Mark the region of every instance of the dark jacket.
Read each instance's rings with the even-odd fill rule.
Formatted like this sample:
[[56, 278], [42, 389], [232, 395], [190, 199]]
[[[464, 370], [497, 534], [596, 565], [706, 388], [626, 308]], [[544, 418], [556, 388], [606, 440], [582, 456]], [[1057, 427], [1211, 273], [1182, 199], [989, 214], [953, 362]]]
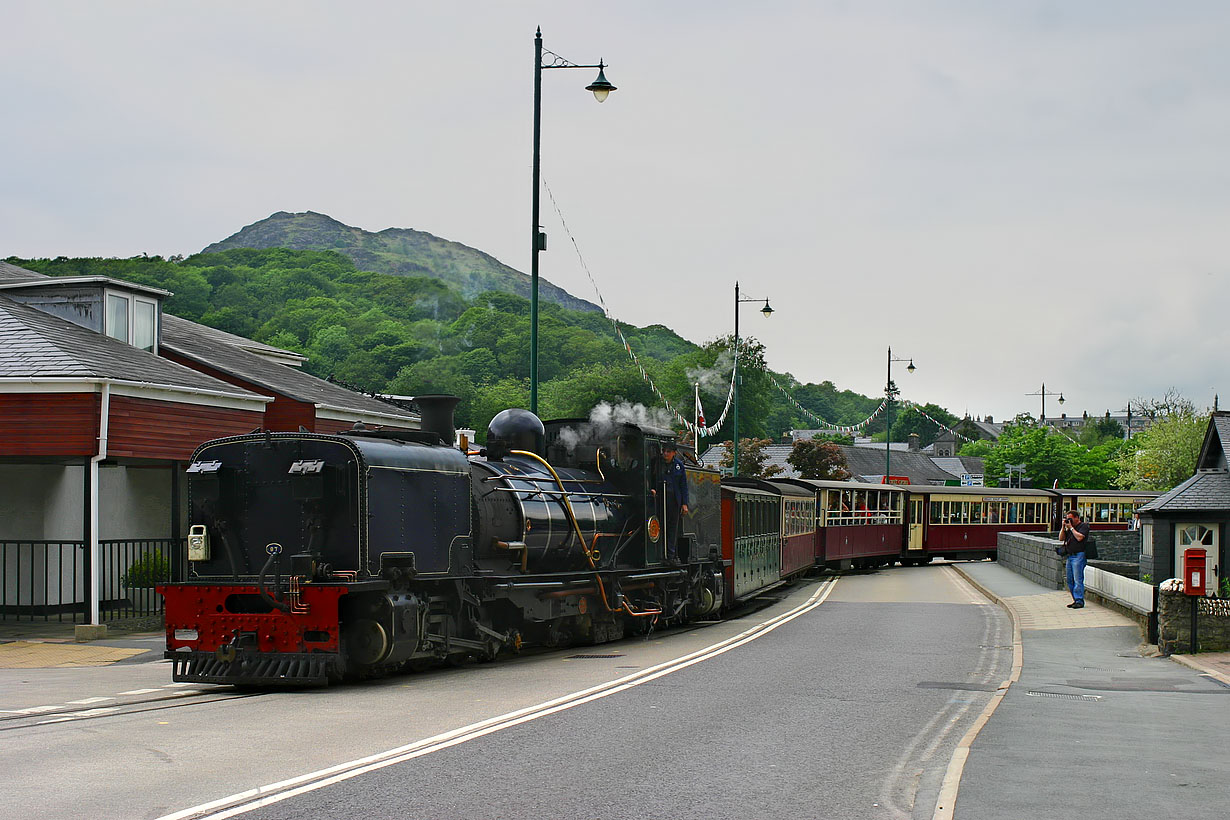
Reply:
[[[1086, 551], [1086, 545], [1085, 541], [1088, 537], [1090, 532], [1090, 526], [1086, 521], [1082, 521], [1074, 527], [1068, 530], [1064, 537], [1064, 542], [1062, 555], [1074, 555]], [[1075, 533], [1077, 532], [1081, 533], [1083, 539], [1077, 539]]]
[[680, 505], [689, 504], [688, 486], [685, 466], [680, 458], [677, 456], [664, 464], [663, 471], [663, 480], [665, 484], [667, 495], [673, 504]]

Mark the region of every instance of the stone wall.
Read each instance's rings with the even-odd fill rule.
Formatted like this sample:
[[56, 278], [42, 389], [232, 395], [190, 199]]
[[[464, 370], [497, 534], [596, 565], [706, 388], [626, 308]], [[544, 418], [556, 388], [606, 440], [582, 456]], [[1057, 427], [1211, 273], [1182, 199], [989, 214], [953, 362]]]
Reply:
[[1138, 564], [1140, 559], [1140, 531], [1116, 530], [1093, 531], [1093, 533], [1100, 560]]
[[999, 533], [997, 540], [997, 562], [1032, 581], [1050, 589], [1066, 589], [1065, 572], [1065, 560], [1055, 553], [1057, 539], [1053, 533], [1049, 536], [1017, 533]]
[[[1190, 652], [1191, 642], [1191, 598], [1183, 593], [1160, 591], [1159, 595], [1158, 642], [1159, 649], [1165, 654]], [[1198, 598], [1197, 637], [1199, 651], [1230, 651], [1230, 599]]]

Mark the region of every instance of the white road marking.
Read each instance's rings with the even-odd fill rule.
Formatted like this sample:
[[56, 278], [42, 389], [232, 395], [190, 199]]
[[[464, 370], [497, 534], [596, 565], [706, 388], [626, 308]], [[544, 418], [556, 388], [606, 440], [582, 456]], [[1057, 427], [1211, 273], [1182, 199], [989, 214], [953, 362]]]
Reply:
[[161, 688], [146, 688], [128, 691], [117, 693], [120, 695], [140, 695], [160, 692]]
[[114, 700], [114, 697], [91, 697], [80, 700], [70, 701], [67, 704], [74, 705], [85, 705]]
[[839, 580], [834, 578], [825, 582], [804, 604], [759, 624], [739, 634], [677, 659], [653, 666], [612, 681], [380, 753], [239, 793], [164, 816], [157, 820], [222, 820], [399, 763], [414, 759], [624, 691], [713, 658], [758, 639], [824, 603]]
[[62, 704], [55, 704], [57, 705], [30, 707], [23, 709], [15, 710], [15, 713], [22, 714], [36, 714], [51, 711], [62, 708]]

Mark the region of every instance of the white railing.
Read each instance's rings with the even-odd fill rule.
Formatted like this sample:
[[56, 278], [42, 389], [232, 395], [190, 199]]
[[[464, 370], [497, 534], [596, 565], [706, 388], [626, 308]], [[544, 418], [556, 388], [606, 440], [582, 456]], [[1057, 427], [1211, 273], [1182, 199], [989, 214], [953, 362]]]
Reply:
[[1142, 614], [1151, 614], [1153, 610], [1153, 585], [1089, 566], [1085, 569], [1085, 585], [1087, 589]]

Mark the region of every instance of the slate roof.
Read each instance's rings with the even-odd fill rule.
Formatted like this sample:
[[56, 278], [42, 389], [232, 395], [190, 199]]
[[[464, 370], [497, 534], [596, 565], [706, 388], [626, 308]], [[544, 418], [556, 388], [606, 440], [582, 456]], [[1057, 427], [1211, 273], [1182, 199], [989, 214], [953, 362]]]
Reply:
[[[918, 452], [901, 452], [893, 450], [891, 458], [891, 470], [893, 475], [906, 475], [912, 484], [942, 485], [949, 480], [960, 479], [961, 475], [948, 472], [938, 466], [935, 459]], [[846, 459], [848, 467], [855, 480], [862, 476], [880, 477], [884, 474], [885, 459], [883, 446], [876, 448], [838, 445]], [[786, 460], [792, 449], [792, 445], [770, 445], [764, 449], [767, 464], [780, 466], [784, 470], [781, 477], [798, 477], [797, 472]], [[724, 453], [724, 448], [718, 445], [709, 447], [701, 458], [702, 464], [716, 469]], [[962, 472], [983, 472], [981, 459], [963, 459], [971, 467], [977, 467]]]
[[230, 395], [256, 398], [257, 394], [216, 379], [24, 304], [0, 294], [0, 377], [37, 379], [59, 378], [110, 379], [221, 392]]
[[393, 405], [346, 389], [306, 373], [296, 368], [278, 364], [234, 345], [202, 325], [167, 314], [163, 314], [162, 348], [217, 370], [298, 401], [370, 414], [375, 413], [395, 416], [408, 421], [417, 420], [417, 416]]
[[1230, 472], [1223, 470], [1202, 470], [1164, 495], [1139, 508], [1141, 512], [1223, 511], [1230, 511]]
[[[230, 345], [259, 355], [263, 355], [270, 360], [277, 359], [296, 366], [308, 358], [298, 353], [265, 344], [198, 323], [194, 323], [170, 314], [162, 313], [164, 335], [168, 324], [183, 330], [180, 335], [191, 333], [202, 337], [212, 342]], [[192, 325], [190, 331], [185, 325]]]
[[32, 281], [53, 278], [40, 273], [15, 266], [6, 262], [0, 261], [0, 282], [15, 282]]
[[[5, 349], [0, 351], [0, 376], [89, 376], [162, 383], [224, 391], [236, 395], [258, 395], [202, 373], [0, 296], [0, 333]], [[303, 360], [299, 355], [162, 312], [160, 348], [300, 402], [367, 414], [383, 414], [415, 422], [418, 416], [393, 405], [351, 391], [271, 359]], [[0, 284], [62, 280], [0, 261]]]

